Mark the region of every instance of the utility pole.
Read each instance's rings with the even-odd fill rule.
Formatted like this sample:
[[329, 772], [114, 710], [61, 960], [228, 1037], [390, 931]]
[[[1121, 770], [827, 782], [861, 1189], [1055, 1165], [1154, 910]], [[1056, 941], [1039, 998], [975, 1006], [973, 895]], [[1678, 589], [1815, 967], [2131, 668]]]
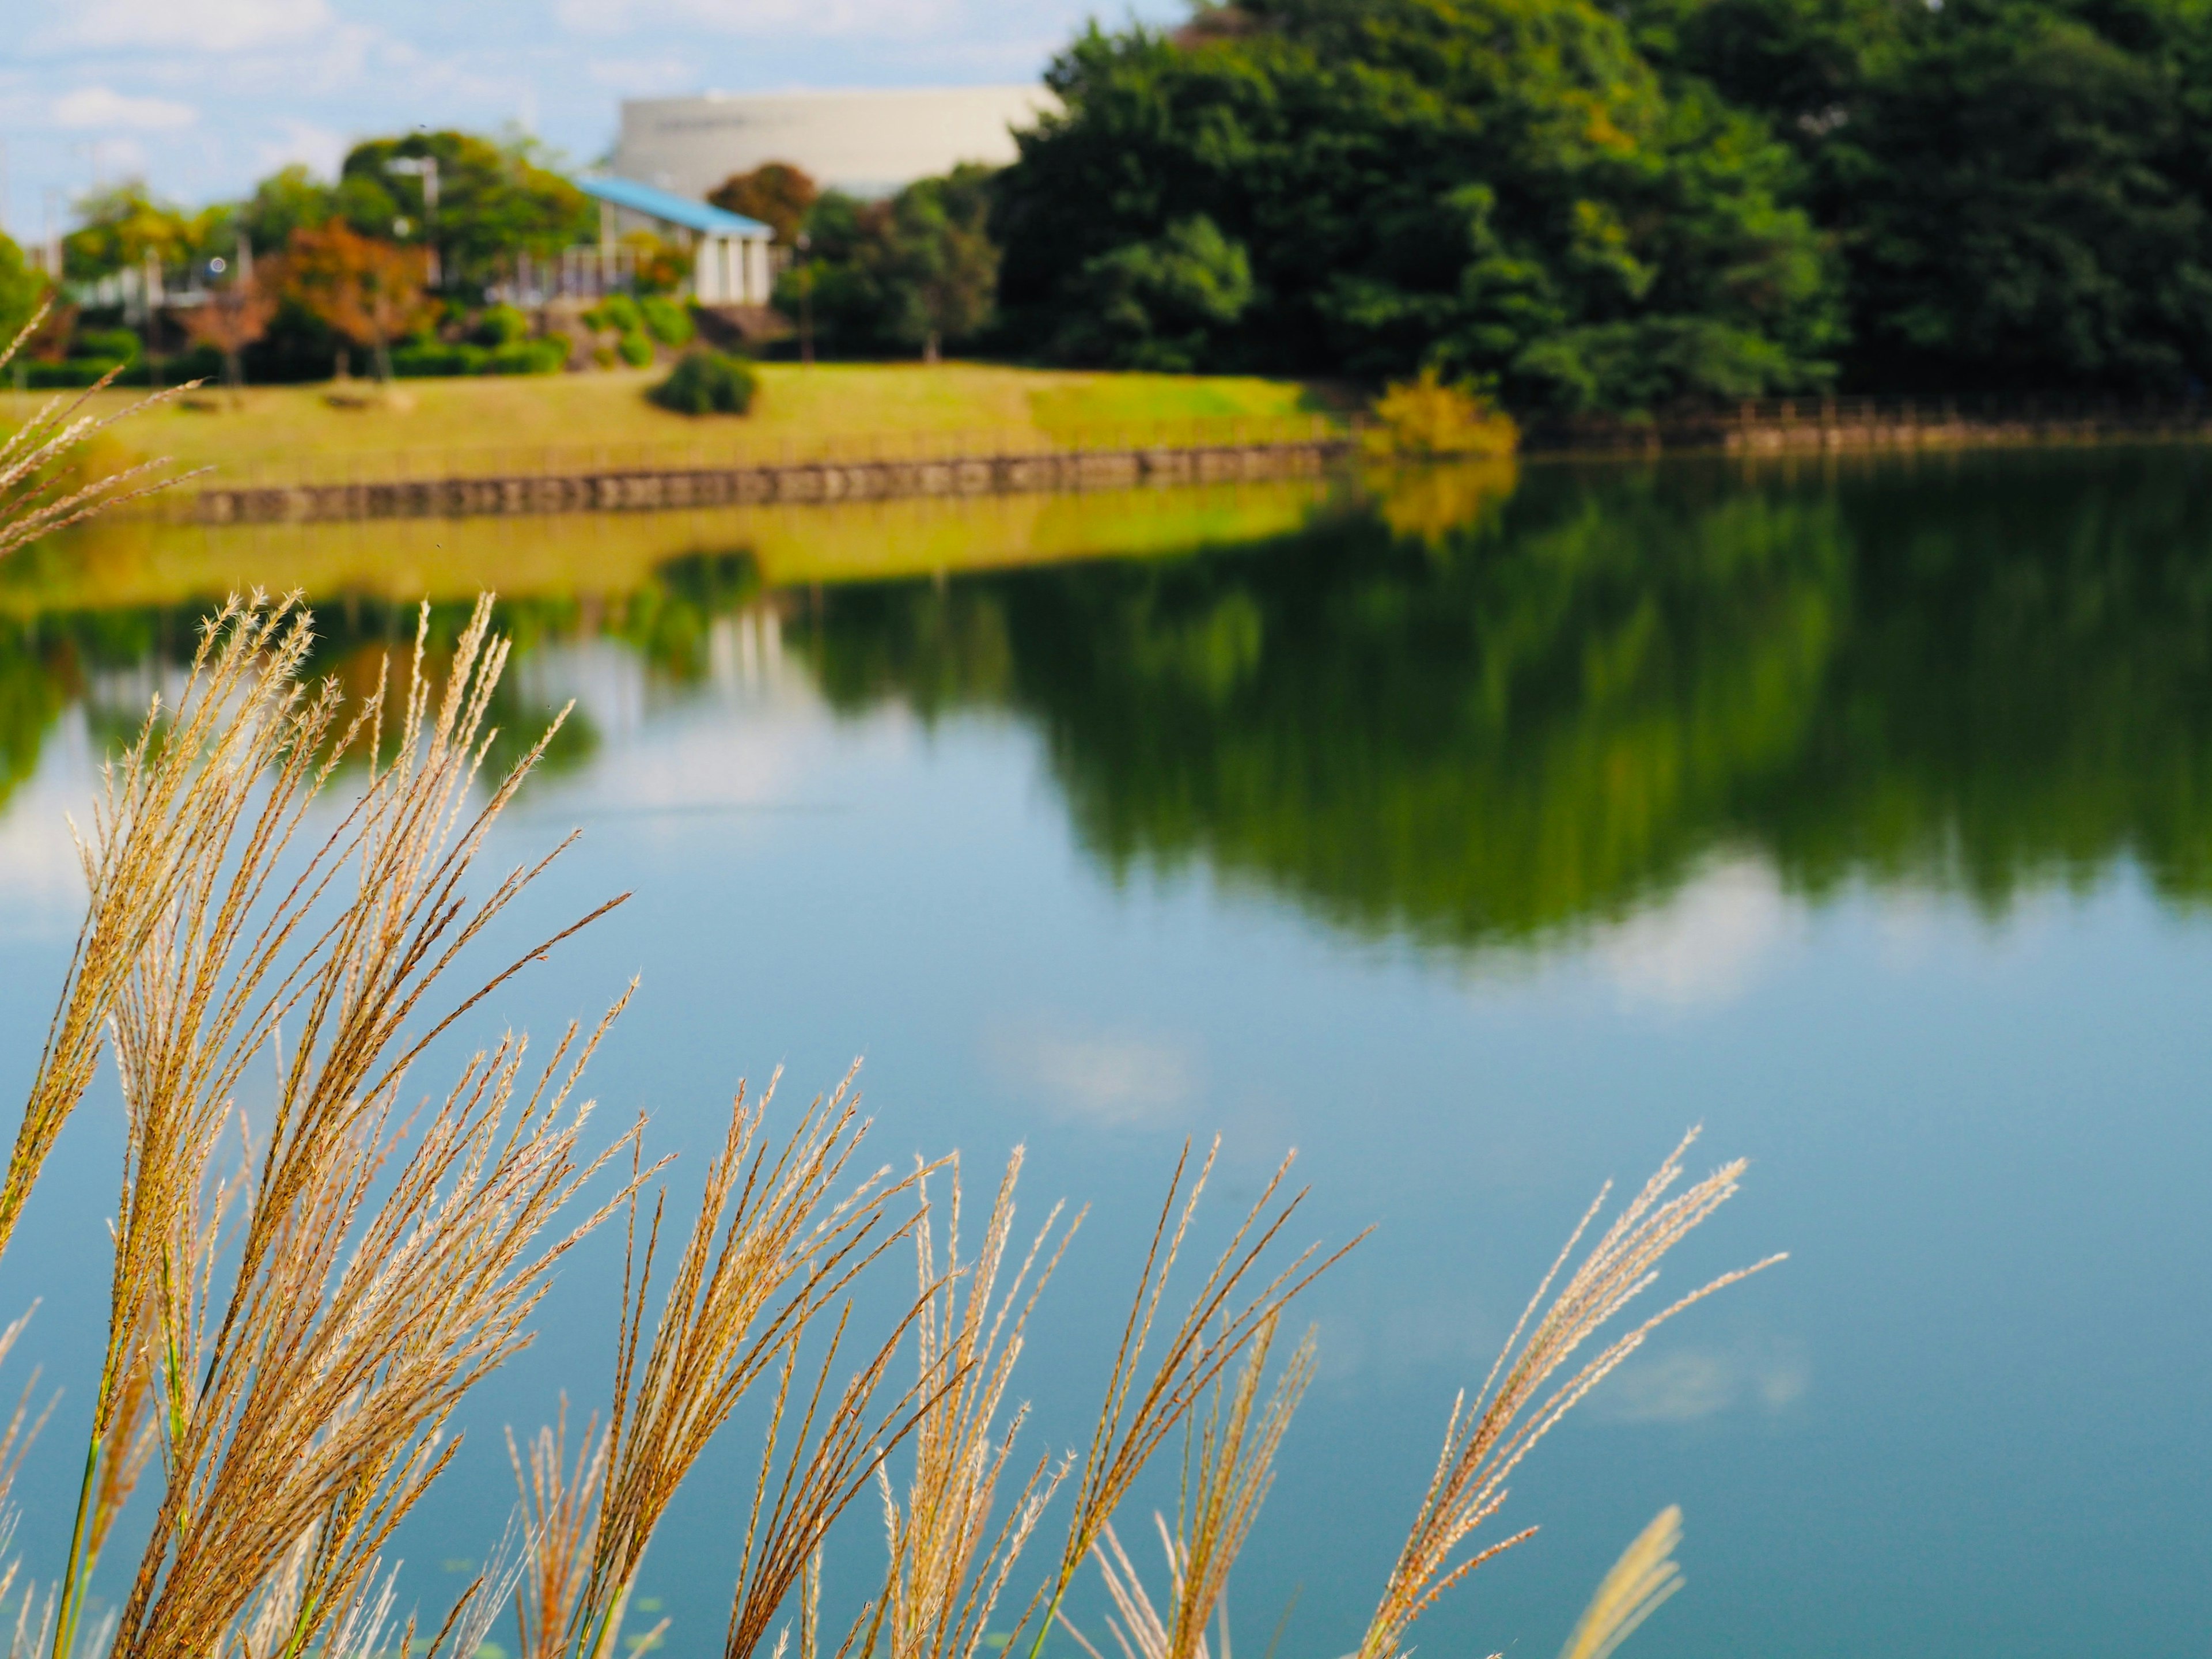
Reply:
[[795, 246], [801, 262], [801, 361], [803, 366], [811, 367], [814, 361], [814, 354], [811, 304], [813, 274], [810, 258], [811, 237], [803, 230], [797, 234]]
[[437, 236], [437, 214], [439, 200], [439, 163], [434, 155], [410, 158], [393, 158], [385, 164], [387, 173], [418, 178], [421, 185], [424, 213], [424, 232], [427, 257], [427, 286], [435, 291], [442, 287], [441, 267]]

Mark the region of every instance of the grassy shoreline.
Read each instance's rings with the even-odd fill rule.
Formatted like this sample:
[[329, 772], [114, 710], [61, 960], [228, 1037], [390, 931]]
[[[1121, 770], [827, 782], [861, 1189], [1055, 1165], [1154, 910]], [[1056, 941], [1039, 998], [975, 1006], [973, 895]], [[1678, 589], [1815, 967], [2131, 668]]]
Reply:
[[[212, 482], [269, 484], [453, 476], [517, 476], [620, 467], [678, 466], [700, 461], [831, 459], [928, 453], [975, 453], [1305, 434], [1343, 423], [1352, 400], [1334, 386], [1284, 380], [1030, 369], [987, 364], [760, 364], [761, 393], [749, 416], [690, 418], [655, 408], [643, 395], [659, 371], [398, 381], [384, 394], [365, 382], [250, 388], [235, 398], [211, 388], [119, 422], [104, 442], [103, 465], [165, 455], [185, 468], [213, 467]], [[44, 394], [0, 393], [0, 423], [17, 425], [44, 402]], [[95, 414], [125, 409], [144, 394], [111, 390], [91, 400]]]

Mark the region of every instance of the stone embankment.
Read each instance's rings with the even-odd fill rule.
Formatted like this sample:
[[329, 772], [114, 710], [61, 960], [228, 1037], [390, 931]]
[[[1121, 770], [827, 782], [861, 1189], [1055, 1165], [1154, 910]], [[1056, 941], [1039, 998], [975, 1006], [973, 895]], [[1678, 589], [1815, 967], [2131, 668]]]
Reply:
[[198, 496], [198, 517], [213, 524], [676, 509], [760, 504], [1124, 489], [1152, 484], [1222, 482], [1315, 474], [1352, 449], [1349, 439], [1328, 437], [1297, 442], [1029, 453], [923, 460], [821, 461], [659, 470], [613, 469], [568, 475], [524, 475], [206, 489]]
[[1640, 422], [1581, 421], [1531, 428], [1526, 447], [1533, 450], [1569, 453], [1702, 450], [1747, 455], [2026, 446], [2203, 437], [2212, 434], [2212, 404], [2200, 400], [2149, 402], [2062, 398], [1986, 400], [1840, 398], [1768, 401]]

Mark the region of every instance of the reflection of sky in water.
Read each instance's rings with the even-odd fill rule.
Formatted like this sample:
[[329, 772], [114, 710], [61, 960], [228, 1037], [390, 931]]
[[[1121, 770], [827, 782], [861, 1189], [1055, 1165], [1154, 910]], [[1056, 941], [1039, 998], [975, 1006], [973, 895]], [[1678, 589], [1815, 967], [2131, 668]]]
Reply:
[[[2207, 931], [2120, 856], [2025, 880], [2005, 905], [1972, 905], [1935, 870], [1828, 871], [1813, 898], [1760, 836], [1717, 832], [1652, 890], [1528, 937], [1442, 950], [1344, 921], [1300, 889], [1187, 857], [1108, 866], [1071, 823], [1066, 756], [1019, 702], [977, 699], [927, 720], [898, 697], [830, 705], [797, 636], [750, 611], [714, 624], [701, 683], [673, 688], [614, 645], [547, 647], [520, 666], [530, 704], [578, 696], [599, 741], [587, 762], [540, 785], [500, 837], [502, 863], [586, 829], [538, 901], [548, 917], [629, 888], [632, 903], [522, 987], [511, 1012], [543, 1035], [644, 975], [641, 996], [594, 1071], [608, 1112], [654, 1111], [654, 1143], [696, 1160], [738, 1075], [826, 1085], [858, 1052], [885, 1158], [959, 1145], [975, 1173], [1025, 1140], [1030, 1218], [1062, 1194], [1094, 1209], [1036, 1324], [1018, 1390], [1035, 1401], [1036, 1448], [1082, 1438], [1146, 1219], [1182, 1135], [1224, 1133], [1224, 1200], [1248, 1198], [1285, 1146], [1301, 1147], [1316, 1235], [1378, 1232], [1311, 1300], [1323, 1365], [1231, 1599], [1240, 1647], [1261, 1644], [1295, 1589], [1285, 1659], [1329, 1659], [1349, 1648], [1425, 1477], [1453, 1389], [1475, 1382], [1564, 1231], [1604, 1176], [1639, 1177], [1690, 1121], [1708, 1125], [1707, 1154], [1755, 1159], [1747, 1194], [1690, 1247], [1662, 1290], [1778, 1247], [1790, 1264], [1672, 1327], [1528, 1465], [1502, 1522], [1544, 1524], [1536, 1541], [1482, 1571], [1417, 1632], [1426, 1652], [1552, 1652], [1603, 1568], [1656, 1509], [1684, 1505], [1688, 1589], [1633, 1639], [1638, 1655], [2001, 1655], [2189, 1652], [2212, 1615], [2201, 1564], [2212, 1533], [2203, 1389], [2212, 1233], [2204, 1212]], [[535, 1425], [566, 1387], [580, 1413], [603, 1391], [616, 1261], [599, 1249], [563, 1273], [541, 1343], [474, 1402], [459, 1476], [408, 1536], [409, 1584], [429, 1606], [498, 1528], [509, 1490], [498, 1425]], [[70, 714], [0, 818], [0, 1044], [15, 1088], [27, 1077], [72, 921], [73, 856], [59, 818], [90, 787], [86, 726]], [[112, 1126], [91, 1113], [73, 1129], [0, 1286], [7, 1307], [46, 1296], [28, 1348], [73, 1390], [31, 1474], [34, 1522], [59, 1502], [99, 1284], [98, 1221], [112, 1206]], [[744, 1417], [681, 1499], [645, 1575], [683, 1653], [719, 1643], [738, 1483], [757, 1443]], [[833, 1593], [868, 1570], [872, 1513], [832, 1561]]]

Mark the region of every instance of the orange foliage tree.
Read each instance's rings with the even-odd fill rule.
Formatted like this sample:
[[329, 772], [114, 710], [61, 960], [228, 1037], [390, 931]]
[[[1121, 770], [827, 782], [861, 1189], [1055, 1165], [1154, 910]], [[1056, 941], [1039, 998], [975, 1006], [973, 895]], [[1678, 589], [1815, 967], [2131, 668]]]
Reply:
[[283, 292], [343, 337], [371, 351], [377, 380], [391, 378], [390, 341], [413, 327], [428, 311], [424, 294], [425, 264], [422, 251], [361, 235], [335, 218], [319, 228], [299, 228], [292, 233], [283, 264]]
[[187, 337], [194, 345], [211, 346], [221, 352], [224, 360], [224, 384], [234, 390], [244, 384], [241, 356], [246, 348], [264, 337], [278, 305], [275, 284], [265, 276], [242, 276], [210, 293], [203, 303], [175, 313]]

